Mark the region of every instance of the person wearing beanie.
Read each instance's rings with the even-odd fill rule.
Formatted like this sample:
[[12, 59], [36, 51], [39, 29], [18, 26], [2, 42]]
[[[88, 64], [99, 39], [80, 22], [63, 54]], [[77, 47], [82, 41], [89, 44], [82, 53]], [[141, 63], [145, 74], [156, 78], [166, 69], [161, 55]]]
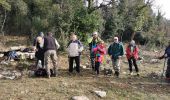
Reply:
[[132, 40], [129, 44], [126, 49], [126, 56], [128, 61], [130, 74], [130, 75], [134, 74], [132, 72], [132, 66], [134, 65], [137, 75], [138, 77], [139, 75], [139, 69], [137, 63], [137, 62], [139, 55], [138, 56], [139, 52], [139, 49], [136, 45], [134, 40]]

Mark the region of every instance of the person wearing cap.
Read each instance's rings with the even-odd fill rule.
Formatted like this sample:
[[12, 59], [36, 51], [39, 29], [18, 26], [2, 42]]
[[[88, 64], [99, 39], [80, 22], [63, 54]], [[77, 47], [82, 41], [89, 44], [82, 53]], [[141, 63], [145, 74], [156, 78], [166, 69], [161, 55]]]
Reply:
[[119, 42], [118, 37], [114, 37], [114, 42], [109, 46], [108, 50], [108, 54], [110, 55], [112, 62], [113, 68], [115, 72], [115, 76], [119, 77], [120, 71], [120, 59], [124, 54], [124, 48], [121, 42]]
[[139, 75], [139, 71], [137, 63], [137, 60], [139, 56], [138, 53], [139, 55], [139, 49], [136, 45], [134, 40], [132, 40], [129, 44], [126, 49], [126, 56], [128, 61], [129, 67], [130, 75], [132, 75], [132, 66], [134, 65], [137, 75], [138, 77]]
[[93, 72], [94, 70], [95, 72], [95, 55], [93, 49], [94, 48], [98, 47], [97, 46], [97, 44], [99, 41], [103, 41], [99, 38], [98, 34], [99, 33], [95, 31], [96, 32], [93, 32], [92, 38], [91, 38], [89, 42], [88, 40], [89, 44], [90, 56], [90, 58], [91, 64]]
[[60, 46], [57, 40], [51, 35], [54, 35], [50, 32], [48, 32], [46, 37], [44, 39], [44, 48], [45, 52], [44, 56], [45, 58], [45, 65], [47, 73], [47, 78], [50, 78], [51, 77], [51, 73], [50, 70], [51, 66], [50, 65], [52, 64], [50, 64], [52, 60], [53, 68], [54, 76], [56, 77], [58, 73], [56, 72], [58, 71], [57, 66], [57, 51], [55, 50], [59, 49]]
[[44, 42], [44, 33], [42, 32], [41, 31], [34, 41], [34, 44], [33, 44], [35, 52], [35, 57], [37, 58], [36, 65], [37, 66], [39, 61], [41, 61], [42, 67], [44, 67], [44, 48], [43, 50]]
[[75, 60], [76, 65], [76, 69], [77, 73], [80, 73], [80, 55], [83, 50], [83, 46], [81, 42], [77, 39], [77, 34], [76, 36], [73, 32], [70, 37], [70, 40], [67, 47], [68, 54], [69, 64], [69, 72], [72, 73], [73, 71], [73, 61]]
[[158, 58], [161, 59], [165, 58], [165, 62], [167, 58], [167, 63], [166, 76], [167, 79], [170, 80], [170, 39], [168, 45], [166, 48], [164, 54], [160, 57]]

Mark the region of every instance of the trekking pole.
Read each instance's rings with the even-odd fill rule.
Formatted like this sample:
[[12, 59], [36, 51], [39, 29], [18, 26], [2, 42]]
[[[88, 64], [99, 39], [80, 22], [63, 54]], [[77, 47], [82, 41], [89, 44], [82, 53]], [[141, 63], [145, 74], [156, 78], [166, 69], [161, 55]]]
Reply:
[[163, 71], [161, 77], [161, 82], [162, 84], [162, 80], [165, 72], [166, 62], [166, 57], [164, 61]]

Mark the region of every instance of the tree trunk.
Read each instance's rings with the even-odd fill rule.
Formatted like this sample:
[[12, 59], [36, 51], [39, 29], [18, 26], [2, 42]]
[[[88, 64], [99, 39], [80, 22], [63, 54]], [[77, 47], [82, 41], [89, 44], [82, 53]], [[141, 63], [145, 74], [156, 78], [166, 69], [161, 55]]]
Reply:
[[131, 35], [131, 40], [130, 41], [134, 39], [135, 33], [134, 31]]
[[4, 32], [3, 31], [6, 20], [7, 16], [7, 13], [5, 9], [4, 19], [1, 27], [1, 32], [4, 37]]

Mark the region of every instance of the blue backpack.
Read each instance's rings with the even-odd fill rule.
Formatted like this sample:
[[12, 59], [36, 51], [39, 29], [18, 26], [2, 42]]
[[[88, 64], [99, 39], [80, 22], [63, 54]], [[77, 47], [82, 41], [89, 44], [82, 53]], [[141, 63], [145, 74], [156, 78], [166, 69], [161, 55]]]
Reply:
[[8, 58], [11, 59], [17, 59], [18, 57], [18, 53], [17, 55], [16, 51], [10, 51], [8, 55]]

